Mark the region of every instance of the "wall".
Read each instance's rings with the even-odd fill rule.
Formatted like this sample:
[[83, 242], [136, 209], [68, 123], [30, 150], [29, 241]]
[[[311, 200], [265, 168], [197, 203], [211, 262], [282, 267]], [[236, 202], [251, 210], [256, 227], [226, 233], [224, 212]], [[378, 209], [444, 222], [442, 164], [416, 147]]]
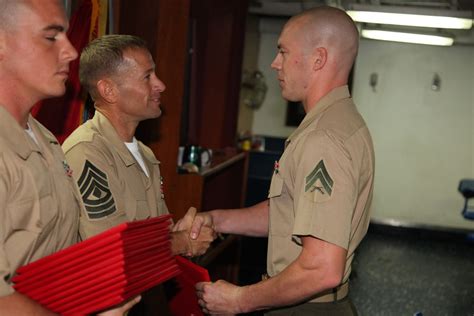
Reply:
[[[463, 197], [456, 191], [461, 178], [474, 178], [474, 101], [473, 97], [474, 83], [474, 47], [462, 46], [440, 47], [362, 40], [355, 70], [353, 96], [372, 133], [376, 152], [376, 171], [373, 220], [391, 220], [409, 223], [474, 229], [474, 223], [463, 219], [460, 214], [463, 204]], [[432, 91], [431, 86], [434, 73], [438, 73], [441, 79], [440, 91]], [[374, 92], [369, 84], [370, 73], [378, 73], [378, 83]]]
[[[373, 208], [373, 219], [398, 225], [435, 226], [445, 228], [474, 229], [474, 223], [463, 219], [460, 214], [463, 204], [463, 197], [456, 191], [461, 178], [474, 178], [474, 46], [439, 47], [361, 40], [360, 50], [355, 69], [353, 90], [354, 98], [372, 133], [376, 152], [376, 184]], [[269, 66], [275, 55], [278, 36], [285, 20], [276, 19], [261, 19], [258, 66], [266, 76], [269, 89], [264, 104], [254, 115], [252, 127], [253, 133], [286, 138], [295, 128], [285, 127], [286, 103], [281, 97], [275, 73]], [[436, 91], [431, 90], [432, 79], [435, 72], [441, 76], [441, 89]], [[368, 82], [372, 72], [378, 73], [378, 84], [374, 93]]]
[[[250, 73], [258, 69], [257, 62], [259, 45], [258, 47], [260, 34], [258, 28], [259, 19], [254, 15], [248, 15], [247, 18], [244, 47], [242, 71]], [[240, 92], [239, 101], [239, 114], [237, 126], [238, 135], [252, 130], [252, 127], [254, 111], [244, 104], [243, 99], [243, 94]], [[242, 74], [242, 80], [244, 77]]]
[[280, 32], [284, 24], [285, 20], [279, 19], [260, 19], [260, 30], [261, 34], [259, 46], [258, 66], [266, 78], [268, 88], [266, 97], [260, 109], [255, 111], [253, 119], [252, 130], [254, 134], [258, 134], [281, 137], [287, 138], [295, 128], [285, 126], [286, 110], [286, 101], [282, 99], [276, 73], [270, 66], [277, 52], [277, 43]]

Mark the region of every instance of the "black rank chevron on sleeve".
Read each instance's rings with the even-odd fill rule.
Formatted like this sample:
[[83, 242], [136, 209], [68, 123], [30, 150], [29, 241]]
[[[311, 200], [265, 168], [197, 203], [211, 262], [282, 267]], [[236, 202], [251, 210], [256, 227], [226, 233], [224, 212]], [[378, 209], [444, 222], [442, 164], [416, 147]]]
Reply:
[[320, 161], [313, 170], [306, 178], [305, 188], [305, 192], [311, 189], [311, 190], [318, 189], [321, 193], [323, 188], [313, 187], [318, 179], [322, 186], [329, 196], [331, 195], [333, 186], [333, 180], [330, 176], [327, 170], [323, 160]]
[[82, 173], [78, 181], [79, 189], [87, 212], [90, 219], [98, 219], [109, 215], [115, 212], [116, 208], [114, 200], [108, 184], [107, 175], [89, 161], [86, 159]]

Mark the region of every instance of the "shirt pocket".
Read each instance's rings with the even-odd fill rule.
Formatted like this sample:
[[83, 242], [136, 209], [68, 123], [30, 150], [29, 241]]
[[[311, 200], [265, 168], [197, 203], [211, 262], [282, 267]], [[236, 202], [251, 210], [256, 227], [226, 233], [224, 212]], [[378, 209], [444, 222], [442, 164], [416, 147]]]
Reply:
[[269, 191], [268, 198], [271, 198], [281, 196], [283, 187], [283, 179], [279, 173], [275, 172], [274, 171], [272, 178]]
[[37, 199], [23, 200], [13, 204], [9, 212], [12, 228], [15, 231], [26, 231], [39, 233], [58, 217], [57, 210], [57, 206], [51, 195], [45, 195]]
[[147, 200], [138, 200], [136, 201], [135, 220], [141, 220], [150, 218], [151, 214], [151, 211]]

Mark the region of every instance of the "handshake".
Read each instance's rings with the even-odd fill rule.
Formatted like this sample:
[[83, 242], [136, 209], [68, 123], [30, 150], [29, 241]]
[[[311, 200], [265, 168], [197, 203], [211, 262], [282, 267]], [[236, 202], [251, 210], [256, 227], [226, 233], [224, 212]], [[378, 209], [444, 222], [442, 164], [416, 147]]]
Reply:
[[204, 254], [217, 236], [212, 223], [212, 217], [207, 213], [202, 213], [196, 214], [197, 212], [196, 208], [190, 207], [185, 216], [176, 223], [171, 229], [171, 246], [173, 254], [191, 257], [198, 256]]

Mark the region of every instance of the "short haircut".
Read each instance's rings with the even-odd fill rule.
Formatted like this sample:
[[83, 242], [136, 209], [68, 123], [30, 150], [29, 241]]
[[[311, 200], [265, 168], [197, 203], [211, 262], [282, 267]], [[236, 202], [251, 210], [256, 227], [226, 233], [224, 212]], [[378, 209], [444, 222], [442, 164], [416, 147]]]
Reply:
[[105, 35], [90, 42], [83, 50], [80, 57], [79, 76], [80, 81], [83, 86], [91, 95], [94, 100], [97, 96], [96, 83], [105, 76], [111, 76], [115, 74], [120, 66], [123, 62], [123, 52], [128, 49], [148, 49], [146, 42], [142, 39], [136, 36], [128, 35]]

